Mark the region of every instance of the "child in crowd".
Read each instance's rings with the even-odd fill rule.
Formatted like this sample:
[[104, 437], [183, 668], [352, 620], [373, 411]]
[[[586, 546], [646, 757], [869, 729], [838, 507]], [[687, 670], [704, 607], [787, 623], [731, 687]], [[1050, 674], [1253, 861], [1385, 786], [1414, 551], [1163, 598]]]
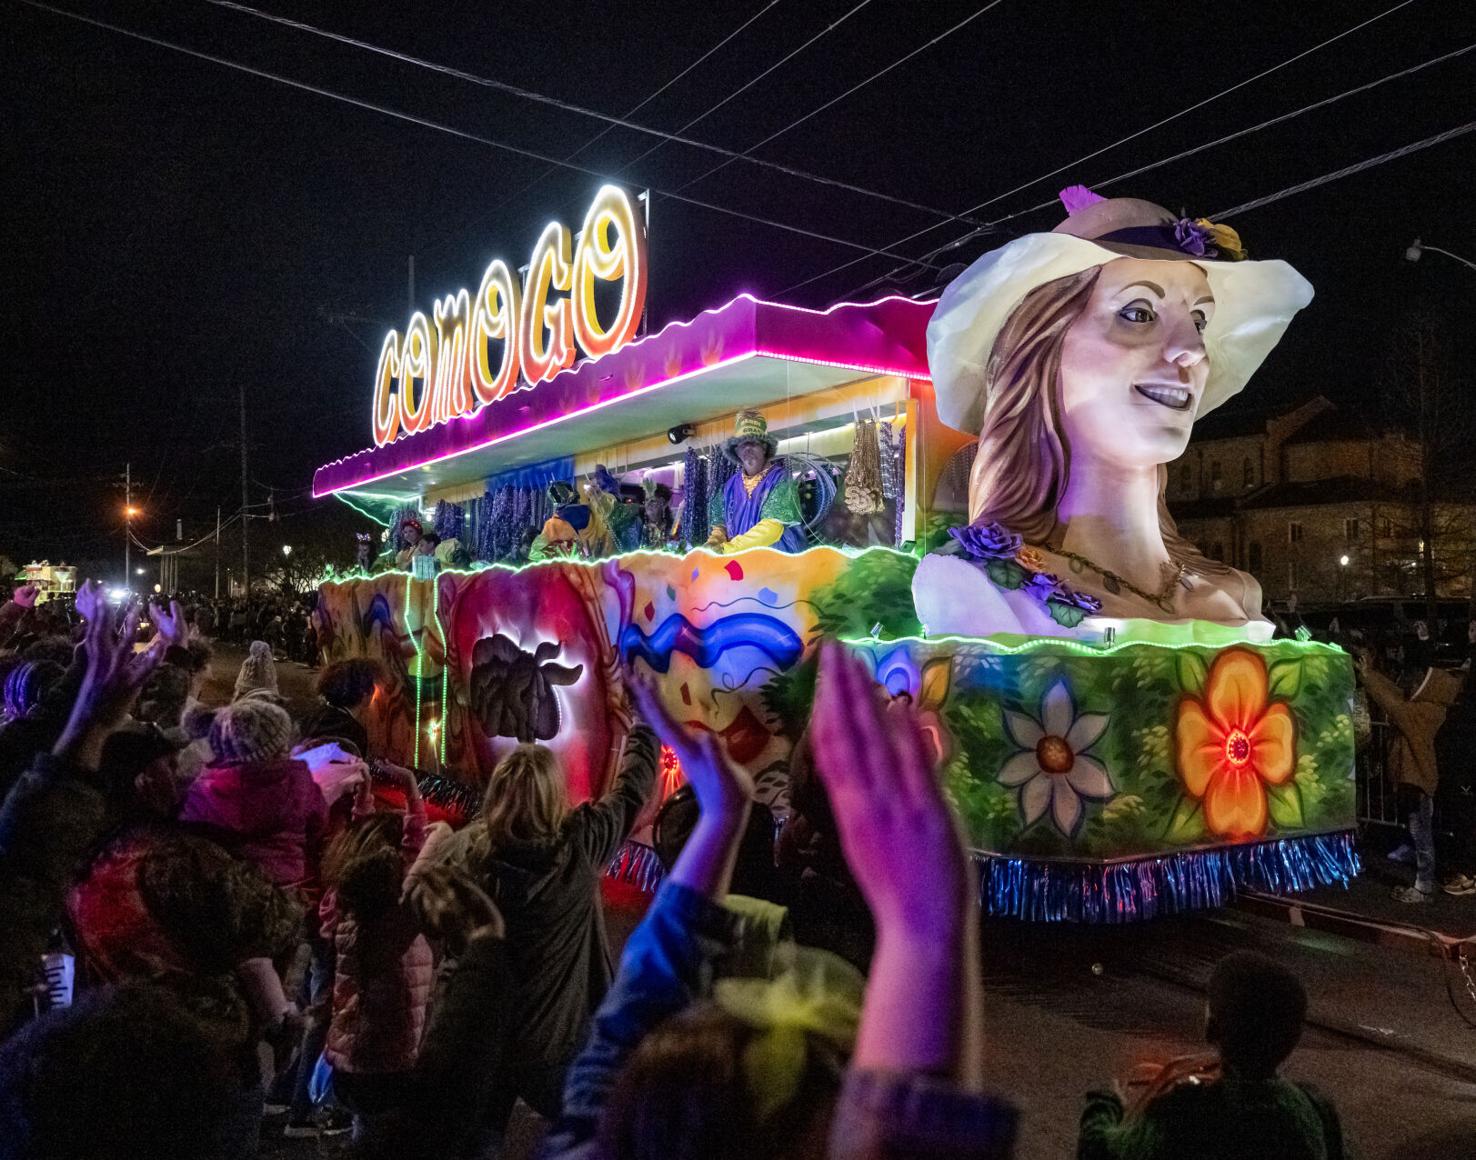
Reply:
[[627, 943], [618, 978], [597, 1015], [589, 1042], [570, 1070], [562, 1115], [545, 1145], [545, 1156], [610, 1158], [726, 1157], [1005, 1157], [1011, 1153], [1016, 1115], [1007, 1105], [981, 1094], [982, 997], [972, 872], [936, 779], [931, 750], [910, 714], [887, 714], [867, 670], [837, 646], [825, 645], [813, 724], [816, 760], [830, 794], [841, 843], [876, 919], [878, 945], [853, 1035], [845, 996], [786, 976], [770, 990], [752, 989], [739, 1001], [711, 983], [714, 965], [742, 941], [744, 921], [723, 906], [748, 818], [754, 786], [751, 775], [729, 761], [713, 734], [693, 735], [673, 721], [652, 690], [637, 691], [641, 709], [679, 759], [699, 800], [701, 816], [642, 924]]
[[1339, 1118], [1332, 1104], [1309, 1087], [1281, 1079], [1278, 1070], [1300, 1041], [1307, 1004], [1306, 992], [1294, 975], [1274, 960], [1255, 952], [1239, 951], [1222, 958], [1211, 975], [1205, 1037], [1217, 1050], [1215, 1058], [1193, 1057], [1166, 1065], [1128, 1109], [1116, 1092], [1090, 1092], [1081, 1120], [1078, 1160], [1175, 1160], [1184, 1156], [1211, 1160], [1251, 1160], [1271, 1156], [1286, 1160], [1342, 1160], [1345, 1154]]
[[273, 698], [279, 697], [279, 687], [274, 658], [269, 643], [257, 639], [249, 645], [247, 657], [243, 660], [234, 686], [232, 701], [238, 701], [253, 695], [268, 695]]
[[321, 704], [303, 721], [301, 735], [303, 743], [336, 740], [352, 746], [361, 757], [368, 757], [370, 745], [366, 722], [371, 705], [390, 679], [381, 662], [370, 658], [351, 658], [331, 663], [317, 678], [316, 688]]
[[306, 764], [289, 757], [293, 736], [292, 721], [284, 709], [253, 698], [228, 705], [216, 714], [208, 738], [215, 761], [204, 768], [186, 793], [178, 820], [208, 826], [224, 843], [284, 887], [309, 887], [316, 878], [317, 863], [327, 821], [327, 805]]
[[428, 829], [424, 805], [413, 772], [386, 765], [382, 769], [406, 795], [405, 813], [377, 810], [370, 781], [363, 781], [355, 798], [353, 822], [331, 842], [324, 861], [324, 893], [320, 907], [323, 938], [330, 941], [336, 953], [336, 971], [325, 1055], [333, 1067], [335, 1096], [354, 1113], [356, 1140], [368, 1151], [407, 1098], [423, 1038], [434, 979], [434, 955], [427, 935], [438, 933], [424, 909], [413, 904], [414, 882], [430, 865], [436, 843], [450, 835], [443, 822]]

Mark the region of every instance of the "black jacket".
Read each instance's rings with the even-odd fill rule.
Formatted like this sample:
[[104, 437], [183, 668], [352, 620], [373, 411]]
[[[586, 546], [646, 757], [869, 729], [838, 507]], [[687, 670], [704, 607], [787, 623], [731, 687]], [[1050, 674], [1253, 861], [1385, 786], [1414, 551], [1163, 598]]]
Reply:
[[598, 801], [582, 804], [572, 811], [556, 839], [489, 850], [485, 827], [479, 819], [453, 838], [445, 858], [466, 867], [496, 903], [505, 920], [508, 968], [511, 981], [508, 996], [510, 1046], [518, 1059], [555, 1064], [566, 1062], [581, 1048], [593, 1013], [609, 988], [613, 974], [599, 894], [599, 878], [632, 829], [653, 787], [660, 749], [653, 732], [640, 725], [627, 737], [622, 764], [612, 789]]

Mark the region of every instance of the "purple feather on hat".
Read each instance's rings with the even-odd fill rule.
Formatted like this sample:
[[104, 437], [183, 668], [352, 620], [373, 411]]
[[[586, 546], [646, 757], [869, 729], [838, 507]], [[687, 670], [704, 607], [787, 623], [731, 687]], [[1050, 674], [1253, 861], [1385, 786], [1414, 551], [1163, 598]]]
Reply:
[[1106, 199], [1083, 185], [1077, 184], [1062, 189], [1058, 195], [1069, 216], [1074, 215], [1090, 206]]

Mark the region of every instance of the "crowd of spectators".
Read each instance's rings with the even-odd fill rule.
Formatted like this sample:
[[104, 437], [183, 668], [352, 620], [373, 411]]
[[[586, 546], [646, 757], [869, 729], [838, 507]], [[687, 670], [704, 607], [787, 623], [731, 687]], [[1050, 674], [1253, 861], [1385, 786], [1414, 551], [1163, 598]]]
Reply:
[[[549, 1157], [1006, 1157], [1020, 1127], [1008, 1093], [986, 1092], [979, 920], [975, 874], [939, 785], [936, 754], [908, 704], [884, 697], [864, 665], [835, 643], [822, 644], [812, 722], [796, 764], [796, 812], [776, 853], [773, 822], [754, 801], [755, 781], [712, 733], [689, 730], [637, 674], [626, 672], [628, 730], [617, 775], [601, 798], [573, 806], [555, 755], [542, 745], [518, 745], [493, 771], [479, 810], [458, 830], [431, 818], [417, 774], [374, 752], [366, 720], [386, 677], [373, 660], [338, 661], [318, 676], [319, 705], [296, 722], [281, 704], [271, 647], [251, 647], [227, 705], [201, 704], [202, 676], [213, 662], [204, 622], [177, 602], [143, 608], [111, 605], [93, 583], [78, 591], [74, 623], [36, 615], [24, 591], [0, 611], [0, 799], [0, 1157], [254, 1157], [268, 1106], [285, 1109], [288, 1134], [307, 1136], [349, 1127], [354, 1156], [496, 1156], [517, 1098], [549, 1122], [541, 1153]], [[1240, 954], [1220, 963], [1209, 988], [1208, 1055], [1174, 1062], [1126, 1093], [1093, 1092], [1081, 1120], [1081, 1156], [1343, 1156], [1342, 1132], [1330, 1101], [1278, 1074], [1300, 1036], [1306, 999], [1299, 983], [1272, 960]], [[653, 794], [661, 745], [677, 756], [689, 787], [663, 810], [656, 831], [665, 877], [615, 966], [604, 925], [600, 877]]]

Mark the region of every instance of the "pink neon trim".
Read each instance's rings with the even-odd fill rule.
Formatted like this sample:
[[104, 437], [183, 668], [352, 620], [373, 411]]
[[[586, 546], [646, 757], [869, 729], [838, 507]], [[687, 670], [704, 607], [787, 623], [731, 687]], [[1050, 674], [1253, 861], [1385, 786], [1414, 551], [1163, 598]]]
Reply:
[[[439, 455], [401, 466], [321, 492], [314, 485], [312, 493], [314, 499], [367, 486], [379, 481], [480, 451], [557, 424], [626, 401], [698, 375], [756, 357], [764, 357], [918, 380], [927, 378], [910, 369], [828, 359], [756, 348], [744, 352], [555, 417]], [[524, 391], [552, 385], [565, 375], [583, 372], [584, 368], [661, 338], [671, 331], [691, 327], [706, 317], [722, 313], [741, 301], [786, 312], [823, 317], [846, 308], [873, 308], [896, 300], [923, 306], [937, 300], [914, 299], [899, 293], [865, 303], [840, 302], [822, 310], [770, 302], [744, 291], [719, 307], [707, 309], [691, 319], [671, 322], [661, 330], [595, 359], [586, 359], [533, 387], [526, 386], [489, 404], [485, 404], [422, 431], [402, 436], [389, 443], [366, 448], [320, 466], [315, 474], [391, 448], [401, 441], [465, 420], [481, 419], [491, 407], [515, 398]]]
[[[376, 445], [321, 466], [335, 466], [359, 455], [387, 447], [431, 429], [476, 417], [487, 409], [527, 391], [550, 385], [566, 374], [572, 374], [587, 366], [596, 365], [605, 359], [662, 338], [670, 331], [693, 326], [703, 318], [724, 312], [740, 301], [746, 300], [760, 306], [823, 317], [845, 308], [868, 308], [899, 300], [924, 305], [935, 303], [936, 299], [913, 299], [898, 293], [866, 303], [842, 302], [821, 310], [796, 306], [760, 299], [746, 291], [737, 295], [721, 306], [707, 309], [690, 319], [673, 321], [654, 334], [635, 340], [601, 356], [581, 360], [536, 384], [524, 383], [503, 397], [415, 432], [403, 433], [390, 442]], [[400, 333], [392, 330], [386, 334], [386, 341], [390, 333]]]
[[[756, 357], [760, 352], [751, 351], [643, 387], [623, 395], [598, 402], [580, 410], [567, 412], [524, 428], [498, 435], [484, 442], [391, 470], [369, 478], [320, 494], [314, 487], [313, 498], [323, 498], [336, 492], [362, 487], [384, 479], [496, 446], [513, 439], [556, 425], [569, 419], [632, 399], [675, 382]], [[332, 467], [369, 452], [361, 451], [323, 466]]]

